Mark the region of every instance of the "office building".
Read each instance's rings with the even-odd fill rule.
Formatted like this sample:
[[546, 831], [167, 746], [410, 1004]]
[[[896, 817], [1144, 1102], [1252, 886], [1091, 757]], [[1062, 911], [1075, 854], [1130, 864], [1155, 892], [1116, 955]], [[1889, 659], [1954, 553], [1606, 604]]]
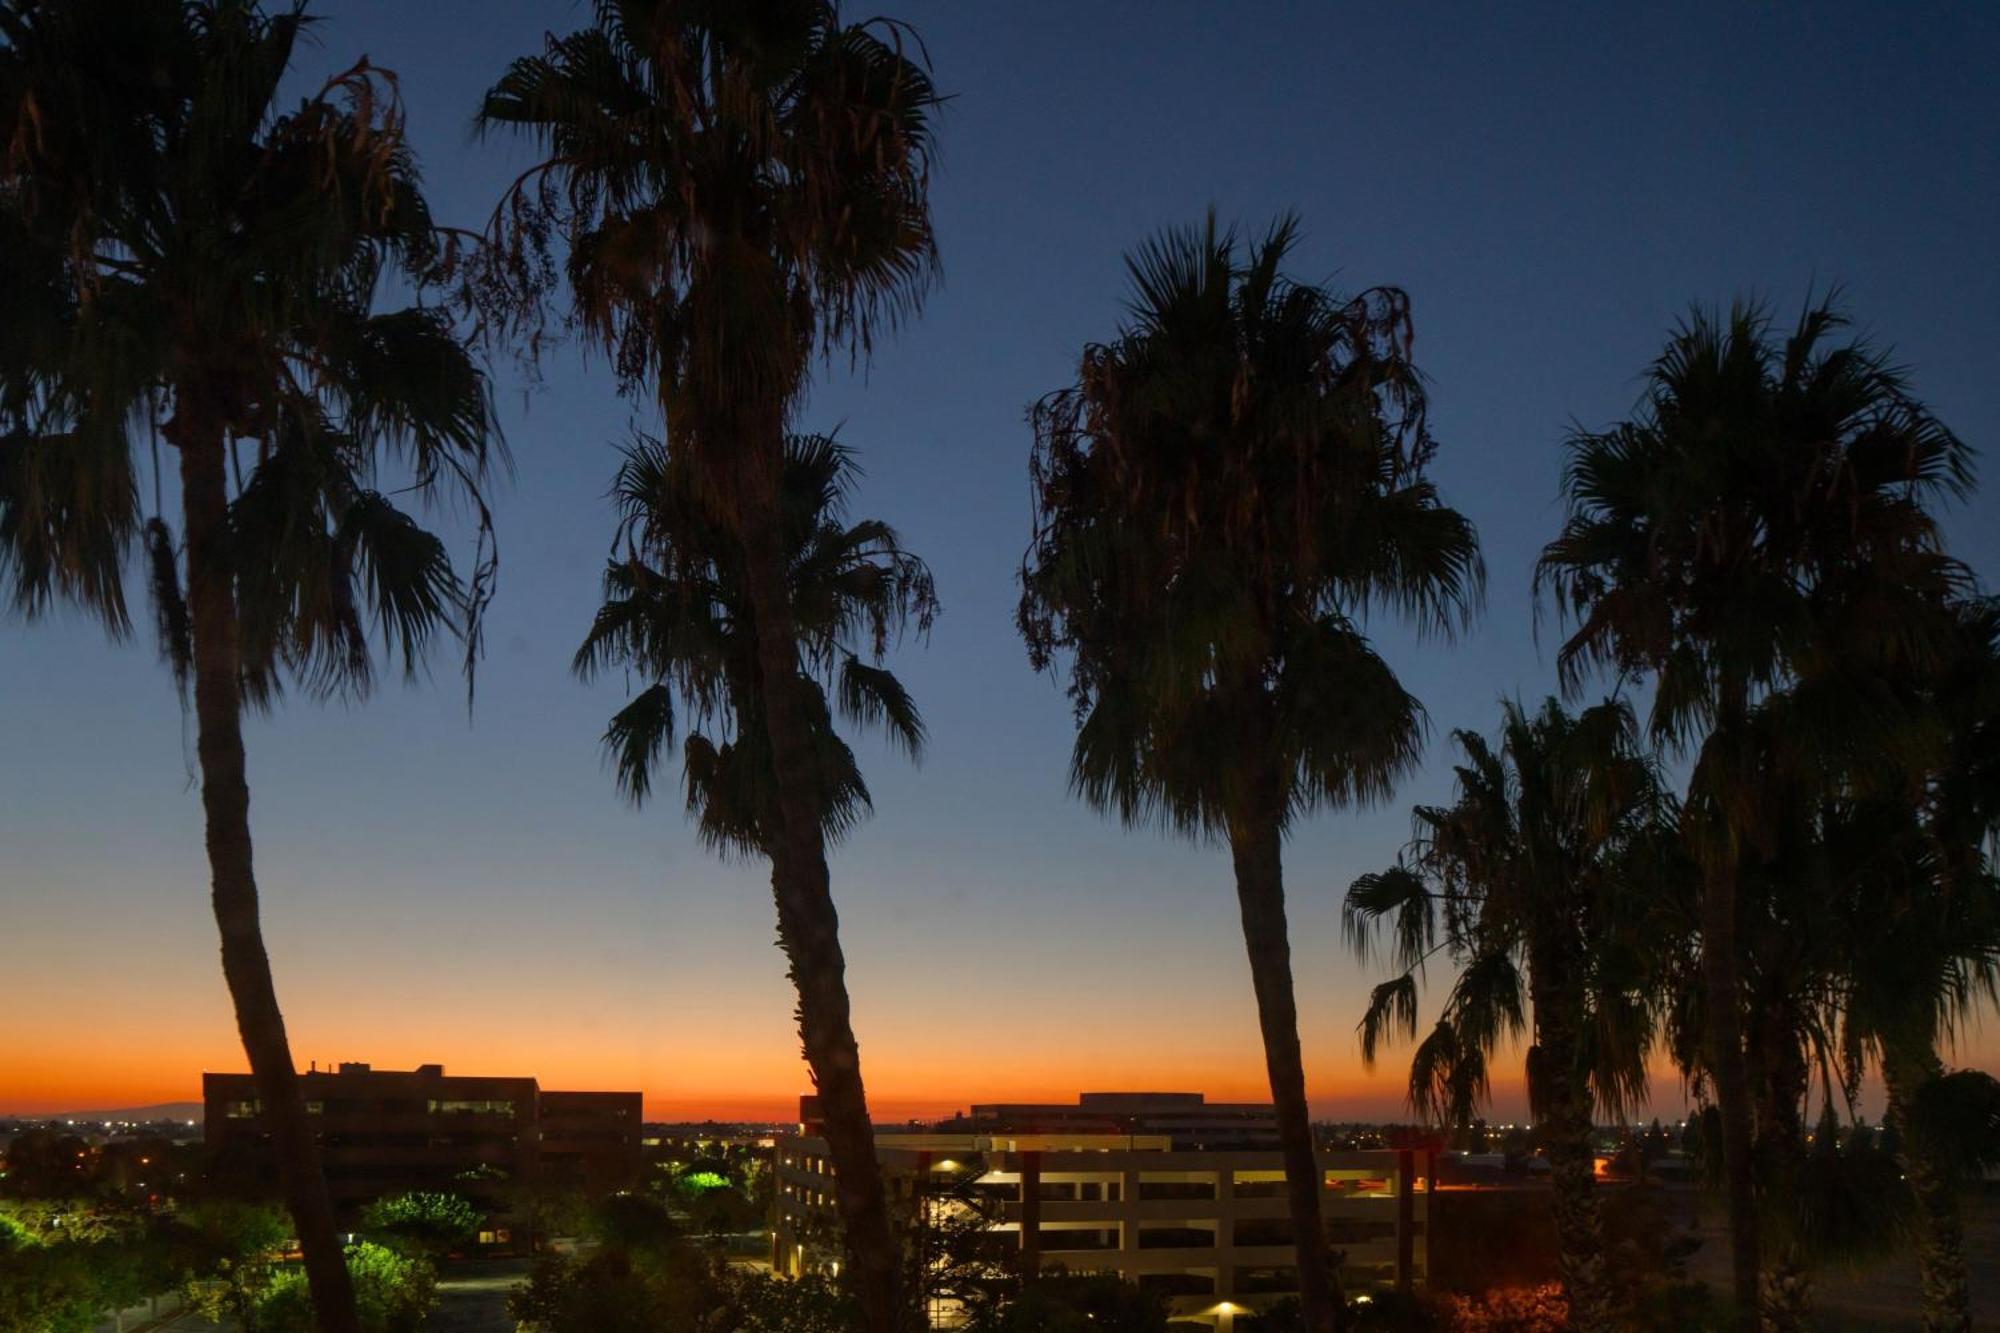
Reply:
[[968, 1113], [935, 1126], [939, 1133], [1007, 1133], [1165, 1136], [1175, 1150], [1275, 1150], [1279, 1146], [1274, 1108], [1270, 1103], [1210, 1103], [1202, 1093], [1162, 1092], [1094, 1092], [1081, 1094], [1076, 1104], [975, 1104]]
[[[1174, 1318], [1230, 1332], [1237, 1317], [1296, 1293], [1296, 1268], [1283, 1168], [1269, 1106], [1208, 1104], [1197, 1094], [1085, 1094], [1076, 1105], [979, 1106], [930, 1132], [882, 1133], [876, 1146], [893, 1199], [906, 1216], [926, 1218], [940, 1199], [969, 1197], [1011, 1263], [1030, 1271], [1060, 1265], [1070, 1272], [1112, 1272], [1168, 1296]], [[1327, 1243], [1341, 1258], [1341, 1279], [1350, 1291], [1422, 1284], [1426, 1268], [1426, 1235], [1434, 1162], [1424, 1149], [1318, 1153]], [[802, 1104], [801, 1132], [775, 1141], [774, 1269], [790, 1274], [830, 1268], [840, 1257], [827, 1238], [838, 1235], [831, 1163], [809, 1101]], [[951, 1311], [932, 1311], [938, 1324], [950, 1324]]]
[[[543, 1091], [533, 1077], [454, 1076], [435, 1063], [409, 1071], [376, 1070], [364, 1063], [343, 1063], [332, 1071], [301, 1074], [302, 1093], [315, 1126], [338, 1225], [352, 1229], [366, 1204], [389, 1195], [418, 1190], [453, 1192], [470, 1199], [488, 1217], [478, 1239], [484, 1247], [526, 1250], [531, 1244], [519, 1214], [522, 1199], [532, 1192], [577, 1190], [600, 1194], [635, 1185], [642, 1171], [640, 1093]], [[226, 1169], [275, 1180], [268, 1129], [251, 1075], [204, 1073], [205, 1139]]]

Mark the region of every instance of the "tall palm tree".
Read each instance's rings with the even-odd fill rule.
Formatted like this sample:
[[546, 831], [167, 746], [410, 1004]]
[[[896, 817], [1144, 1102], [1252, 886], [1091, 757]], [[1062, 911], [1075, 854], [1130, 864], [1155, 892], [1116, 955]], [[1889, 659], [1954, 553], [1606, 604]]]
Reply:
[[[1942, 552], [1930, 504], [1970, 486], [1967, 449], [1910, 391], [1903, 374], [1862, 341], [1834, 342], [1844, 320], [1830, 303], [1808, 307], [1789, 336], [1775, 337], [1763, 311], [1740, 303], [1725, 317], [1699, 310], [1679, 326], [1650, 370], [1639, 413], [1603, 432], [1575, 431], [1566, 443], [1567, 522], [1539, 559], [1537, 581], [1574, 628], [1559, 651], [1565, 685], [1574, 690], [1593, 665], [1652, 678], [1651, 731], [1695, 754], [1685, 818], [1702, 860], [1700, 918], [1707, 1061], [1721, 1118], [1737, 1321], [1747, 1328], [1757, 1319], [1760, 1260], [1753, 1164], [1754, 1116], [1747, 1064], [1738, 878], [1745, 850], [1762, 835], [1747, 801], [1757, 760], [1750, 718], [1759, 701], [1834, 661], [1875, 665], [1936, 652], [1935, 605], [1966, 581], [1964, 569]], [[1813, 720], [1829, 746], [1863, 756], [1889, 749], [1888, 716], [1866, 708], [1820, 711]]]
[[[478, 612], [438, 541], [389, 500], [383, 470], [423, 492], [447, 481], [476, 486], [495, 443], [484, 377], [444, 317], [424, 307], [377, 313], [373, 298], [382, 279], [424, 281], [444, 257], [405, 141], [393, 78], [361, 62], [282, 114], [274, 100], [307, 19], [298, 7], [269, 15], [247, 0], [10, 0], [0, 7], [0, 261], [10, 308], [0, 340], [0, 568], [17, 610], [33, 616], [60, 600], [81, 604], [121, 637], [131, 626], [124, 579], [141, 554], [166, 657], [184, 686], [191, 676], [212, 891], [224, 972], [272, 1138], [322, 1329], [350, 1333], [356, 1314], [260, 928], [241, 716], [272, 702], [288, 679], [316, 694], [366, 692], [378, 648], [414, 671], [432, 640]], [[177, 457], [182, 548], [176, 545], [163, 510], [162, 444]], [[154, 513], [141, 502], [149, 469]]]
[[1033, 408], [1035, 529], [1024, 564], [1019, 622], [1037, 670], [1066, 657], [1078, 725], [1070, 781], [1082, 799], [1133, 824], [1153, 822], [1229, 845], [1285, 1162], [1305, 1317], [1321, 1333], [1339, 1320], [1339, 1299], [1328, 1261], [1296, 1015], [1282, 875], [1282, 842], [1292, 822], [1316, 808], [1382, 799], [1419, 757], [1423, 713], [1361, 631], [1367, 612], [1387, 605], [1442, 633], [1469, 615], [1484, 577], [1472, 525], [1441, 503], [1426, 473], [1433, 451], [1403, 293], [1382, 287], [1348, 300], [1280, 273], [1298, 228], [1287, 218], [1250, 246], [1209, 226], [1163, 233], [1131, 258], [1133, 319], [1116, 340], [1085, 349], [1077, 383]]
[[[756, 619], [740, 547], [728, 541], [729, 522], [705, 495], [691, 463], [655, 439], [641, 437], [627, 450], [613, 490], [621, 514], [618, 549], [605, 571], [603, 603], [575, 660], [575, 671], [587, 680], [615, 667], [652, 681], [612, 718], [604, 739], [620, 788], [637, 804], [649, 799], [661, 757], [680, 735], [686, 806], [704, 841], [721, 854], [770, 857], [781, 827], [772, 754], [764, 725]], [[848, 523], [844, 511], [858, 471], [848, 450], [826, 436], [794, 436], [790, 440], [781, 492], [790, 602], [802, 647], [797, 680], [811, 702], [813, 755], [819, 789], [828, 794], [820, 823], [829, 841], [839, 841], [870, 809], [869, 793], [855, 757], [833, 728], [836, 714], [857, 726], [877, 726], [913, 759], [921, 756], [926, 731], [912, 699], [879, 659], [907, 626], [925, 633], [938, 609], [931, 574], [887, 525], [871, 520]]]
[[1594, 1189], [1594, 1111], [1618, 1120], [1644, 1096], [1646, 1061], [1654, 1029], [1641, 938], [1646, 880], [1661, 871], [1661, 828], [1671, 812], [1628, 705], [1608, 701], [1572, 718], [1551, 698], [1532, 716], [1512, 700], [1504, 704], [1498, 748], [1469, 730], [1455, 733], [1463, 753], [1451, 806], [1416, 808], [1414, 838], [1396, 867], [1357, 878], [1347, 897], [1343, 921], [1364, 962], [1374, 952], [1377, 923], [1389, 925], [1391, 957], [1401, 973], [1376, 987], [1361, 1026], [1363, 1060], [1371, 1065], [1386, 1038], [1417, 1036], [1419, 980], [1426, 961], [1442, 946], [1458, 965], [1458, 975], [1435, 1028], [1417, 1048], [1410, 1075], [1411, 1102], [1427, 1117], [1464, 1126], [1487, 1095], [1489, 1062], [1501, 1042], [1533, 1027], [1526, 1065], [1531, 1111], [1551, 1164], [1560, 1266], [1573, 1327], [1584, 1331], [1616, 1328]]
[[1962, 635], [1957, 653], [1910, 685], [1935, 724], [1937, 743], [1907, 775], [1905, 786], [1844, 804], [1839, 821], [1846, 886], [1838, 918], [1845, 926], [1844, 1046], [1855, 1060], [1870, 1053], [1880, 1064], [1892, 1119], [1900, 1126], [1904, 1170], [1914, 1196], [1925, 1327], [1938, 1333], [1972, 1328], [1963, 1229], [1958, 1206], [1959, 1151], [1949, 1130], [1964, 1082], [1947, 1076], [1940, 1047], [1962, 1031], [1978, 1006], [2000, 1000], [2000, 874], [1994, 849], [2000, 834], [2000, 604], [1981, 597], [1956, 608]]
[[813, 703], [797, 682], [801, 640], [789, 606], [779, 518], [785, 437], [817, 353], [866, 352], [875, 336], [918, 305], [934, 273], [935, 253], [927, 194], [932, 118], [940, 100], [923, 64], [905, 51], [906, 28], [883, 22], [847, 24], [833, 0], [730, 6], [703, 0], [596, 0], [595, 23], [513, 63], [483, 101], [479, 124], [529, 133], [548, 156], [511, 189], [496, 219], [531, 277], [551, 235], [563, 239], [574, 317], [592, 343], [609, 352], [628, 390], [658, 399], [672, 448], [685, 452], [741, 548], [759, 639], [762, 721], [774, 757], [777, 835], [770, 843], [783, 944], [799, 989], [801, 1036], [824, 1111], [851, 1277], [871, 1328], [887, 1330], [897, 1315], [897, 1263], [854, 1036], [821, 820], [833, 796], [815, 786]]

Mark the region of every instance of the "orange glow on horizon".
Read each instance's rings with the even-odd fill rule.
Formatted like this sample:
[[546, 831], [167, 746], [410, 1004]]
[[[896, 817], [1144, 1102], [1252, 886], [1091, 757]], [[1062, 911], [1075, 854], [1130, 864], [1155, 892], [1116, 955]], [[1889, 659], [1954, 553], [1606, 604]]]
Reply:
[[[774, 958], [749, 952], [763, 967], [715, 966], [698, 950], [653, 955], [643, 938], [606, 963], [603, 944], [592, 943], [533, 962], [510, 935], [444, 945], [417, 935], [301, 933], [278, 960], [293, 1054], [300, 1069], [355, 1059], [388, 1070], [442, 1062], [448, 1073], [534, 1076], [544, 1088], [640, 1090], [650, 1119], [791, 1121], [811, 1081], [799, 1057], [791, 990]], [[1000, 952], [953, 960], [954, 974], [924, 974], [904, 954], [854, 949], [855, 1020], [874, 1118], [885, 1124], [944, 1116], [983, 1101], [1073, 1101], [1083, 1090], [1199, 1091], [1215, 1102], [1269, 1100], [1250, 987], [1235, 969], [1200, 971], [1172, 955], [1106, 983], [1098, 972], [1056, 969], [1048, 986], [1024, 989]], [[226, 992], [210, 958], [206, 922], [183, 916], [184, 945], [134, 957], [72, 950], [52, 938], [23, 953], [35, 966], [33, 1011], [17, 999], [0, 1029], [0, 1114], [46, 1115], [199, 1100], [201, 1072], [246, 1070]], [[1300, 973], [1302, 1037], [1314, 1114], [1325, 1119], [1408, 1123], [1406, 1046], [1386, 1051], [1372, 1072], [1361, 1067], [1352, 1023], [1363, 978], [1345, 969]], [[1490, 1121], [1526, 1118], [1519, 1050], [1497, 1054]], [[1676, 1119], [1686, 1103], [1679, 1078], [1665, 1067], [1654, 1070], [1652, 1103], [1638, 1118]], [[1954, 1066], [2000, 1067], [2000, 1044], [1988, 1028], [1945, 1056]]]
[[[441, 1061], [449, 1074], [535, 1076], [544, 1088], [641, 1090], [648, 1120], [790, 1122], [812, 1082], [790, 1043], [757, 1053], [726, 1046], [684, 1053], [665, 1066], [629, 1050], [589, 1049], [577, 1044], [505, 1043], [487, 1040], [446, 1042], [395, 1037], [365, 1042], [294, 1041], [294, 1051], [324, 1050], [329, 1058], [299, 1061], [302, 1070], [357, 1058], [382, 1069], [406, 1069]], [[873, 1116], [881, 1124], [938, 1119], [986, 1102], [1073, 1102], [1083, 1091], [1168, 1090], [1200, 1092], [1214, 1102], [1268, 1102], [1259, 1052], [1248, 1046], [1232, 1061], [1129, 1058], [1108, 1064], [1095, 1052], [1042, 1051], [1036, 1062], [1005, 1065], [969, 1054], [948, 1062], [922, 1051], [878, 1049], [871, 1065], [864, 1050]], [[0, 1114], [46, 1115], [199, 1101], [203, 1070], [239, 1072], [248, 1067], [239, 1048], [225, 1038], [173, 1050], [154, 1044], [138, 1050], [100, 1031], [55, 1046], [15, 1031], [0, 1034]], [[1314, 1115], [1334, 1121], [1409, 1122], [1416, 1119], [1402, 1098], [1407, 1067], [1391, 1058], [1367, 1073], [1355, 1060], [1308, 1071]], [[1676, 1118], [1686, 1105], [1678, 1077], [1668, 1068], [1654, 1070], [1652, 1106], [1636, 1117]], [[1518, 1077], [1495, 1077], [1488, 1120], [1526, 1116], [1524, 1082]], [[1984, 1041], [1978, 1049], [1960, 1049], [1951, 1063], [1996, 1064]]]
[[[788, 1048], [784, 1059], [749, 1058], [740, 1050], [716, 1050], [686, 1057], [664, 1072], [629, 1054], [536, 1045], [511, 1049], [491, 1041], [472, 1047], [397, 1038], [358, 1045], [349, 1038], [335, 1049], [294, 1039], [295, 1055], [308, 1049], [328, 1050], [329, 1059], [298, 1061], [302, 1070], [357, 1058], [384, 1070], [441, 1061], [449, 1074], [530, 1075], [546, 1088], [641, 1089], [648, 1119], [668, 1121], [731, 1120], [787, 1122], [795, 1118], [799, 1094], [811, 1091], [810, 1076]], [[1097, 1059], [1047, 1052], [1032, 1066], [1001, 1067], [980, 1059], [945, 1063], [918, 1053], [882, 1052], [869, 1072], [871, 1110], [881, 1123], [943, 1118], [979, 1102], [1073, 1102], [1082, 1091], [1137, 1089], [1199, 1091], [1212, 1101], [1269, 1101], [1257, 1051], [1249, 1050], [1235, 1068], [1206, 1068], [1160, 1059], [1126, 1061], [1111, 1069]], [[105, 1038], [53, 1049], [10, 1032], [0, 1043], [0, 1114], [55, 1114], [198, 1101], [203, 1070], [241, 1072], [248, 1064], [233, 1043], [218, 1041], [171, 1051], [155, 1045], [139, 1051]], [[1314, 1112], [1334, 1119], [1408, 1119], [1401, 1107], [1399, 1072], [1385, 1063], [1373, 1074], [1335, 1069], [1313, 1079]], [[1517, 1095], [1519, 1085], [1497, 1080], [1496, 1098], [1503, 1106]]]

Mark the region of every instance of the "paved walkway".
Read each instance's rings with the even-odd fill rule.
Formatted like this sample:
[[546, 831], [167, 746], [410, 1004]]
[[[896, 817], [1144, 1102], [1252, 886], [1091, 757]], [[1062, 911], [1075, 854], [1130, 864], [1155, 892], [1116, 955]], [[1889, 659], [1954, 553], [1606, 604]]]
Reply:
[[425, 1325], [426, 1333], [514, 1333], [515, 1325], [505, 1309], [508, 1295], [517, 1287], [525, 1283], [530, 1265], [527, 1259], [498, 1259], [494, 1260], [471, 1260], [446, 1266], [440, 1274], [438, 1307]]

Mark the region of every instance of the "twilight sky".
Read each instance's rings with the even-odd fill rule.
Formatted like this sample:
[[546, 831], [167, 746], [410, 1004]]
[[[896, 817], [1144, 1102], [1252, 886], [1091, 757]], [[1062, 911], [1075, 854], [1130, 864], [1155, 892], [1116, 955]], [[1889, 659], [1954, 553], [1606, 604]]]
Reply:
[[[865, 1071], [882, 1118], [1096, 1087], [1168, 1086], [1263, 1098], [1262, 1062], [1225, 853], [1112, 826], [1065, 796], [1070, 712], [1053, 682], [1031, 675], [1010, 620], [1028, 518], [1026, 404], [1069, 380], [1082, 344], [1114, 333], [1124, 293], [1121, 254], [1156, 228], [1217, 211], [1255, 227], [1289, 207], [1306, 222], [1296, 275], [1408, 288], [1433, 400], [1441, 488], [1479, 524], [1492, 580], [1484, 618], [1458, 645], [1418, 644], [1387, 622], [1376, 633], [1434, 720], [1428, 764], [1387, 809], [1316, 817], [1290, 843], [1288, 873], [1309, 1084], [1323, 1114], [1395, 1116], [1406, 1061], [1362, 1071], [1352, 1030], [1371, 980], [1340, 945], [1337, 907], [1349, 879], [1394, 857], [1413, 801], [1445, 797], [1452, 727], [1491, 729], [1501, 695], [1538, 698], [1553, 686], [1552, 630], [1533, 638], [1530, 562], [1559, 522], [1557, 441], [1570, 420], [1599, 426], [1632, 408], [1642, 369], [1686, 304], [1760, 293], [1789, 317], [1809, 291], [1840, 282], [1855, 314], [1914, 370], [1918, 390], [1976, 448], [2000, 437], [2000, 269], [1991, 258], [2000, 208], [2000, 7], [1942, 3], [1629, 6], [903, 0], [951, 94], [934, 194], [946, 276], [923, 318], [882, 347], [863, 376], [828, 375], [800, 424], [840, 430], [868, 470], [857, 512], [890, 520], [933, 566], [947, 610], [929, 642], [894, 658], [934, 733], [922, 770], [863, 745], [879, 813], [833, 861]], [[590, 613], [611, 524], [603, 492], [633, 410], [573, 348], [550, 357], [538, 388], [500, 366], [498, 392], [519, 474], [498, 496], [504, 567], [473, 719], [447, 659], [431, 681], [350, 707], [294, 702], [247, 733], [265, 925], [298, 1059], [539, 1076], [545, 1086], [643, 1088], [655, 1117], [782, 1115], [806, 1086], [762, 867], [718, 864], [700, 849], [672, 799], [635, 813], [614, 794], [596, 743], [624, 682], [579, 686], [566, 667]], [[199, 1070], [242, 1068], [207, 906], [191, 733], [148, 642], [111, 646], [94, 626], [60, 618], [0, 633], [0, 1113], [84, 1108], [197, 1097]], [[511, 58], [588, 15], [567, 0], [323, 0], [318, 42], [298, 63], [301, 88], [361, 55], [399, 71], [437, 214], [477, 226], [530, 151], [467, 133], [478, 94]], [[2000, 576], [2000, 477], [1949, 528], [1988, 583]], [[1991, 1016], [1959, 1061], [2000, 1066]], [[1516, 1078], [1500, 1087], [1500, 1111], [1519, 1110]]]

